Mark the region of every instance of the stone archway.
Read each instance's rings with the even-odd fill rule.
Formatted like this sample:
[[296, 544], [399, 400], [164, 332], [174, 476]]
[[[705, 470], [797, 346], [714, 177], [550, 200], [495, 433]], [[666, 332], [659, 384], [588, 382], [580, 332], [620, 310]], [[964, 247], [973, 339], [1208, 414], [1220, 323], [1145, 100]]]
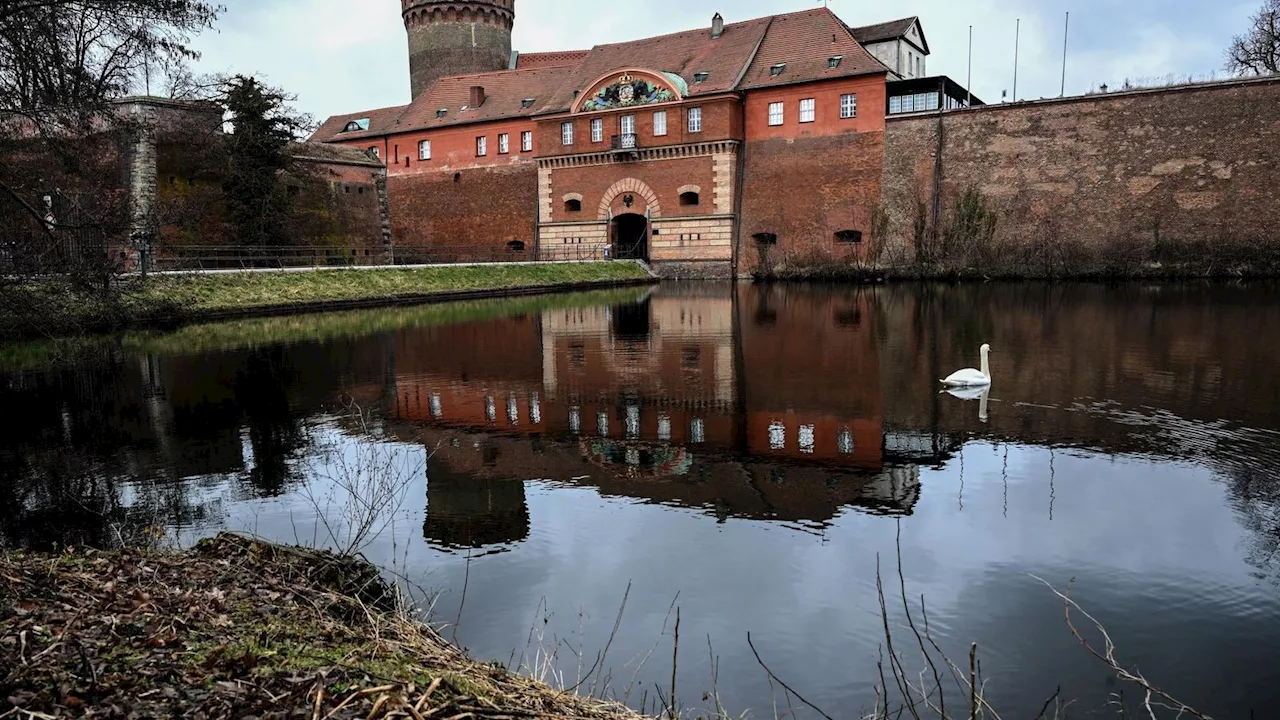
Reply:
[[646, 183], [634, 178], [627, 178], [615, 182], [603, 195], [598, 211], [598, 220], [608, 220], [610, 208], [614, 200], [625, 193], [631, 193], [639, 196], [646, 201], [649, 217], [661, 217], [661, 207], [656, 194]]

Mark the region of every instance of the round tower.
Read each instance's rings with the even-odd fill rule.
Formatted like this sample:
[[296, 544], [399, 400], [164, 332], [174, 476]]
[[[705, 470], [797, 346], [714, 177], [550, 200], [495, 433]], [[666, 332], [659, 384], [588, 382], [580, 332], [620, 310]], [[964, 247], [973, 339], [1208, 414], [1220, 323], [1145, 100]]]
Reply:
[[504, 70], [509, 67], [511, 55], [511, 35], [514, 22], [514, 0], [401, 0], [403, 17], [408, 35], [412, 94], [414, 99], [442, 76]]

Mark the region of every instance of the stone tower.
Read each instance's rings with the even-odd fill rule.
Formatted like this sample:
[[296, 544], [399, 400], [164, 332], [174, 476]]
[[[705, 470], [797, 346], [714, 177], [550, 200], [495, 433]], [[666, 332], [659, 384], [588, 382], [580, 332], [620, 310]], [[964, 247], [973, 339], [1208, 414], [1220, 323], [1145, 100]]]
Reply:
[[436, 80], [443, 76], [504, 70], [509, 67], [511, 55], [511, 35], [514, 22], [514, 0], [401, 0], [403, 17], [408, 35], [412, 94], [415, 99]]

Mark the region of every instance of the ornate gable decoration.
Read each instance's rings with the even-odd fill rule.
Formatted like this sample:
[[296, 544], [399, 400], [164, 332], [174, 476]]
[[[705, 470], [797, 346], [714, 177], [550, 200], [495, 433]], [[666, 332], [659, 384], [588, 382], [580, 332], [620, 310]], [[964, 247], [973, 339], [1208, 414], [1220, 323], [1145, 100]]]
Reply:
[[633, 75], [629, 72], [623, 72], [602, 86], [597, 83], [595, 93], [582, 102], [579, 111], [588, 112], [674, 101], [681, 97], [670, 87], [647, 78]]

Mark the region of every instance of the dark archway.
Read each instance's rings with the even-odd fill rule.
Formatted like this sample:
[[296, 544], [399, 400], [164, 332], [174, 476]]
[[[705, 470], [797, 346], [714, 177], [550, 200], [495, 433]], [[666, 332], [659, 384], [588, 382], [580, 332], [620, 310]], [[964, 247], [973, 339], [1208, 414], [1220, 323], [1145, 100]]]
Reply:
[[631, 259], [648, 260], [648, 238], [649, 234], [648, 221], [645, 216], [634, 213], [625, 213], [615, 217], [611, 224], [611, 235], [613, 250], [613, 257], [620, 259]]

